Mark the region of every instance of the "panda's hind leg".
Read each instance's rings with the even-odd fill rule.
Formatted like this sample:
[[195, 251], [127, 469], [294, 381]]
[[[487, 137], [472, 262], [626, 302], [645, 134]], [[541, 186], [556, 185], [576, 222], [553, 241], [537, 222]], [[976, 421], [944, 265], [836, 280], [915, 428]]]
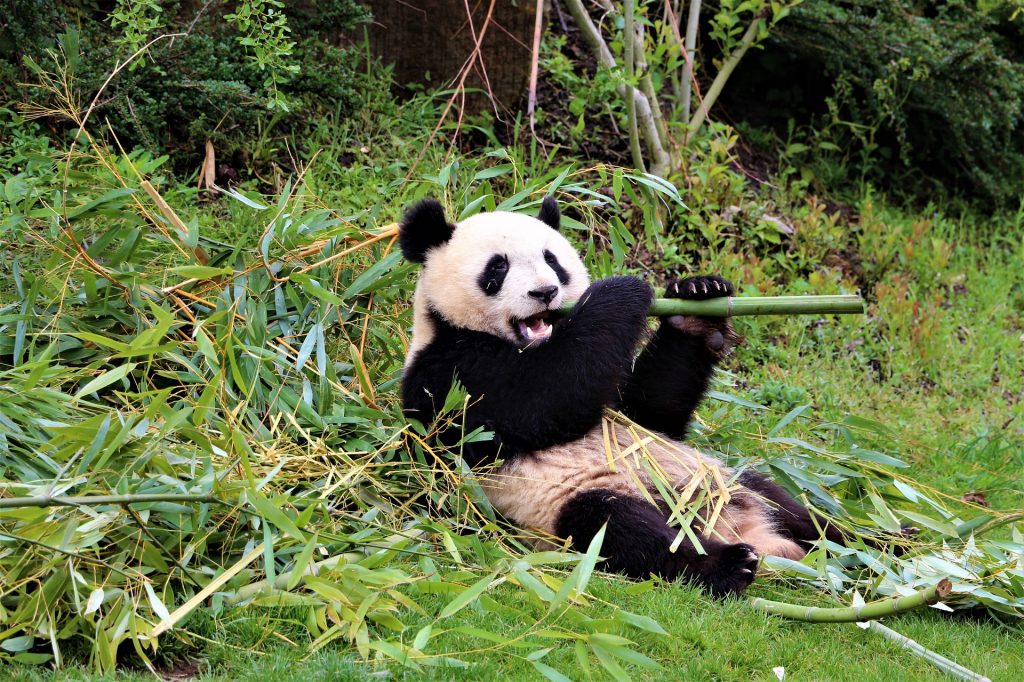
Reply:
[[585, 551], [601, 526], [607, 523], [601, 554], [605, 558], [602, 568], [642, 580], [652, 574], [671, 580], [679, 578], [699, 584], [715, 597], [739, 593], [753, 581], [758, 562], [754, 547], [745, 543], [726, 543], [710, 538], [699, 538], [705, 553], [699, 553], [690, 541], [684, 539], [674, 553], [669, 550], [678, 532], [669, 526], [662, 512], [655, 506], [642, 499], [604, 489], [591, 489], [576, 494], [565, 503], [558, 515], [555, 531], [560, 537], [572, 538], [573, 546], [579, 551]]
[[781, 487], [767, 476], [757, 471], [747, 470], [742, 472], [738, 478], [738, 482], [764, 500], [771, 508], [772, 519], [778, 527], [804, 550], [808, 550], [821, 539], [823, 531], [825, 538], [838, 544], [845, 544], [845, 537], [839, 529], [822, 517], [815, 515], [798, 502]]

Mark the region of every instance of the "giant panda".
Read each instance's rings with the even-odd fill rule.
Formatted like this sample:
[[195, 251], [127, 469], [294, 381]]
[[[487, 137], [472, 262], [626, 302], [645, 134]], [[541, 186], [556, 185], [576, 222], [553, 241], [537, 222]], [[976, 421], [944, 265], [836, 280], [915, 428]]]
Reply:
[[[453, 225], [437, 201], [426, 199], [408, 209], [399, 225], [399, 244], [406, 259], [421, 265], [413, 300], [413, 330], [401, 382], [404, 414], [428, 425], [438, 416], [454, 382], [458, 381], [470, 395], [462, 419], [443, 428], [438, 439], [450, 445], [480, 426], [493, 434], [493, 440], [464, 443], [462, 457], [478, 473], [492, 507], [516, 524], [569, 542], [583, 551], [606, 523], [601, 567], [640, 579], [651, 575], [694, 582], [716, 597], [739, 593], [753, 581], [760, 556], [770, 554], [799, 560], [822, 535], [842, 543], [843, 533], [799, 504], [777, 484], [755, 470], [736, 472], [682, 442], [694, 409], [706, 392], [712, 371], [737, 340], [727, 320], [686, 316], [665, 317], [651, 335], [647, 315], [653, 294], [649, 285], [636, 277], [619, 276], [592, 282], [579, 256], [560, 231], [560, 209], [553, 197], [545, 197], [537, 218], [508, 212], [480, 213]], [[692, 526], [697, 545], [669, 524], [670, 508], [653, 493], [649, 470], [614, 466], [607, 453], [634, 450], [638, 431], [623, 420], [602, 419], [610, 407], [656, 435], [645, 437], [645, 449], [679, 492], [687, 490], [695, 471], [716, 468], [731, 487], [723, 507], [713, 514], [713, 527]], [[732, 285], [720, 276], [702, 276], [668, 282], [667, 297], [702, 299], [732, 295]], [[561, 316], [556, 309], [575, 300], [571, 312]]]

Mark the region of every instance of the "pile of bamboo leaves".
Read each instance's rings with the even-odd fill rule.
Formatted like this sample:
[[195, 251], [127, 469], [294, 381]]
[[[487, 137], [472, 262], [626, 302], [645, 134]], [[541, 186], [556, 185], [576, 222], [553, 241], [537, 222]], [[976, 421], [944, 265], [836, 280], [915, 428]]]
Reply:
[[[130, 645], [141, 661], [152, 666], [159, 641], [187, 634], [197, 609], [216, 616], [234, 609], [284, 606], [302, 609], [312, 651], [343, 640], [368, 662], [410, 667], [469, 664], [468, 654], [443, 649], [435, 639], [451, 627], [479, 640], [490, 656], [512, 648], [550, 679], [562, 679], [543, 659], [555, 643], [571, 643], [582, 665], [594, 662], [621, 680], [624, 664], [658, 667], [628, 639], [633, 632], [664, 633], [655, 621], [616, 607], [612, 618], [591, 615], [586, 588], [600, 552], [599, 537], [586, 554], [524, 551], [517, 532], [500, 524], [456, 454], [432, 448], [429, 425], [409, 425], [400, 414], [396, 388], [408, 337], [411, 270], [394, 249], [394, 228], [341, 217], [297, 180], [272, 202], [234, 192], [222, 199], [263, 227], [254, 243], [226, 244], [202, 234], [198, 219], [166, 200], [155, 179], [162, 159], [111, 153], [97, 145], [69, 169], [66, 199], [57, 186], [28, 212], [26, 240], [47, 257], [15, 268], [16, 302], [0, 309], [0, 515], [0, 659], [60, 665], [69, 641], [85, 642], [96, 670], [111, 671]], [[953, 579], [949, 607], [984, 607], [1017, 617], [1024, 612], [1024, 546], [1016, 517], [956, 504], [916, 485], [902, 461], [855, 445], [854, 433], [877, 427], [859, 418], [839, 423], [808, 422], [795, 409], [764, 436], [752, 432], [754, 405], [722, 393], [701, 442], [734, 462], [767, 468], [818, 508], [860, 532], [912, 523], [922, 529], [901, 557], [863, 546], [821, 548], [802, 562], [769, 561], [778, 575], [808, 581], [846, 603], [853, 590], [874, 599]], [[467, 212], [494, 208], [534, 210], [544, 194], [555, 190], [583, 206], [610, 201], [589, 183], [678, 202], [675, 192], [655, 179], [606, 168], [566, 170], [527, 183], [517, 178], [509, 200], [497, 203], [487, 177], [474, 178]], [[512, 585], [526, 597], [522, 632], [493, 632], [459, 625], [455, 615], [467, 606], [504, 614], [499, 587]], [[616, 236], [604, 234], [616, 260]]]

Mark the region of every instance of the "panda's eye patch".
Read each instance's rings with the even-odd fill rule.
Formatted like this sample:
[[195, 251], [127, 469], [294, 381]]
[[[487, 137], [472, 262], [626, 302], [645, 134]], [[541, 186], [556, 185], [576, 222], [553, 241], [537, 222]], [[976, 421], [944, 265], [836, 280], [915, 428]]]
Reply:
[[489, 296], [497, 294], [501, 289], [506, 276], [509, 270], [509, 262], [506, 256], [496, 254], [489, 259], [483, 271], [478, 279], [478, 284], [485, 294]]
[[544, 250], [544, 260], [555, 273], [560, 283], [564, 286], [568, 284], [570, 280], [568, 273], [561, 265], [554, 254], [548, 250]]

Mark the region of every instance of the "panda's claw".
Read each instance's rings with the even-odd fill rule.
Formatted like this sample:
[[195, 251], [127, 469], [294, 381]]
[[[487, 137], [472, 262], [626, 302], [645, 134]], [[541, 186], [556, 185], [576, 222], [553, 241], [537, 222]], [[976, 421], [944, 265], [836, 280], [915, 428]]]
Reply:
[[732, 295], [732, 285], [722, 277], [715, 275], [708, 275], [675, 280], [666, 285], [666, 295], [673, 298], [679, 298], [691, 300], [703, 300]]

